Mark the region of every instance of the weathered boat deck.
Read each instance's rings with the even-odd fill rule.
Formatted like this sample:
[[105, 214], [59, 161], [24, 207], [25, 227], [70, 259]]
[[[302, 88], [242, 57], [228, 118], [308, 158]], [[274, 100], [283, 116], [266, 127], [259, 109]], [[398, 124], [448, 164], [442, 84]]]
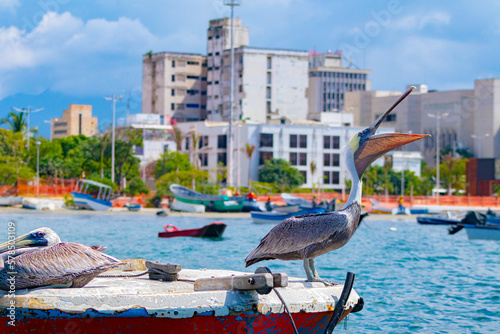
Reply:
[[[0, 312], [2, 319], [1, 332], [27, 332], [25, 330], [45, 328], [51, 331], [67, 330], [68, 323], [72, 323], [85, 332], [101, 328], [113, 332], [137, 332], [141, 330], [153, 330], [156, 326], [171, 327], [173, 332], [188, 332], [192, 331], [214, 333], [222, 330], [226, 332], [258, 332], [258, 328], [265, 328], [274, 333], [292, 331], [290, 321], [282, 303], [274, 291], [266, 295], [259, 295], [255, 290], [247, 291], [221, 290], [195, 291], [193, 281], [200, 278], [205, 278], [249, 274], [240, 272], [223, 270], [198, 270], [182, 269], [179, 274], [179, 279], [188, 281], [163, 282], [149, 279], [147, 275], [134, 278], [96, 278], [83, 288], [16, 290], [16, 327], [5, 327], [7, 323], [6, 313], [10, 300], [5, 292], [0, 292]], [[287, 287], [277, 288], [285, 301], [300, 331], [314, 331], [320, 328], [325, 328], [343, 289], [341, 284], [327, 287], [322, 283], [305, 282], [304, 279], [289, 277]], [[345, 306], [344, 316], [348, 314], [361, 299], [353, 289]], [[106, 275], [120, 274], [129, 275], [140, 273], [146, 268], [136, 263], [132, 271], [107, 271]]]

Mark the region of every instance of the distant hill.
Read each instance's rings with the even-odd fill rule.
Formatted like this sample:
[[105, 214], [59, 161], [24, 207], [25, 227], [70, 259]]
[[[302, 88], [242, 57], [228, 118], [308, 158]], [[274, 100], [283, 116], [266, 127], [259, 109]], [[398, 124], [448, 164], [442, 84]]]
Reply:
[[[29, 105], [32, 110], [41, 108], [45, 108], [43, 111], [32, 113], [30, 119], [30, 127], [38, 126], [39, 133], [48, 139], [50, 135], [50, 124], [45, 123], [44, 120], [49, 120], [56, 117], [61, 117], [64, 110], [68, 108], [69, 104], [79, 104], [92, 105], [92, 115], [98, 118], [98, 126], [101, 131], [108, 128], [112, 121], [112, 102], [105, 100], [103, 96], [99, 96], [77, 97], [51, 91], [46, 91], [38, 95], [30, 95], [22, 93], [12, 95], [0, 100], [0, 118], [7, 117], [13, 106], [22, 109]], [[130, 114], [141, 113], [141, 102], [140, 97], [133, 96], [129, 99], [125, 94], [123, 99], [116, 102], [116, 117], [117, 125], [125, 121], [119, 118], [126, 119], [127, 109], [128, 101], [130, 105]]]

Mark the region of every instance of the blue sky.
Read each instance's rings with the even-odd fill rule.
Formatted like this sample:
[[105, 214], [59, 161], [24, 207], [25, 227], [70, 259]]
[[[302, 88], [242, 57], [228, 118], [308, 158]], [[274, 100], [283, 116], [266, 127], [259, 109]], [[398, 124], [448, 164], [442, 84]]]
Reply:
[[[342, 49], [357, 67], [372, 69], [372, 90], [403, 90], [406, 84], [424, 83], [436, 90], [471, 89], [475, 79], [499, 77], [500, 33], [500, 1], [390, 1], [274, 0], [242, 0], [242, 6], [236, 8], [236, 14], [250, 30], [250, 46], [324, 51]], [[129, 92], [138, 103], [140, 97], [142, 74], [141, 55], [147, 52], [173, 51], [205, 53], [206, 46], [205, 37], [209, 20], [229, 15], [229, 9], [222, 5], [223, 0], [165, 0], [161, 1], [103, 0], [42, 0], [36, 1], [0, 0], [0, 100], [16, 94], [40, 94], [47, 91], [79, 98], [94, 98], [118, 92]], [[0, 110], [0, 118], [8, 111]]]

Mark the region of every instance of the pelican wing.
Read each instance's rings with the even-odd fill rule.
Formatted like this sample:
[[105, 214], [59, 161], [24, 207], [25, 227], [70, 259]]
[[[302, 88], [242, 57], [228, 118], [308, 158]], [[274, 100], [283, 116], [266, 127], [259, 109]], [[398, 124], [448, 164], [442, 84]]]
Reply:
[[[72, 282], [74, 286], [83, 286], [101, 272], [120, 263], [120, 261], [112, 257], [84, 245], [73, 243], [60, 243], [53, 246], [22, 254], [14, 258], [15, 267], [12, 271], [16, 272], [16, 287], [19, 281], [19, 288], [41, 286], [45, 286], [55, 284], [64, 284]], [[75, 281], [79, 282], [75, 285]]]
[[360, 210], [359, 205], [352, 205], [344, 210], [321, 214], [315, 214], [291, 217], [277, 225], [262, 239], [260, 243], [246, 258], [247, 266], [252, 264], [261, 260], [277, 258], [281, 255], [290, 254], [296, 254], [292, 257], [300, 257], [301, 252], [305, 251], [307, 247], [323, 243], [333, 238], [337, 235], [344, 235], [350, 232], [351, 224], [348, 223], [355, 219], [359, 219], [359, 214]]

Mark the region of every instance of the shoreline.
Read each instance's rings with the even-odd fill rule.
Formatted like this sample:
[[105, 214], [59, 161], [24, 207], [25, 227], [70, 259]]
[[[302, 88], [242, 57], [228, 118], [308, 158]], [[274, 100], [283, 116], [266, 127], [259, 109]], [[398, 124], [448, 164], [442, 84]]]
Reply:
[[[159, 208], [142, 208], [141, 210], [133, 212], [125, 208], [113, 208], [108, 211], [101, 211], [83, 210], [60, 208], [50, 211], [32, 210], [19, 207], [0, 207], [0, 216], [5, 215], [25, 214], [40, 215], [122, 215], [124, 214], [134, 216], [156, 216], [156, 212], [160, 210]], [[215, 219], [251, 219], [251, 216], [249, 212], [216, 212], [194, 213], [186, 212], [168, 211], [168, 215], [161, 218], [176, 217], [208, 218]], [[416, 220], [417, 215], [372, 214], [369, 214], [364, 220], [389, 220], [393, 221], [404, 220]]]

